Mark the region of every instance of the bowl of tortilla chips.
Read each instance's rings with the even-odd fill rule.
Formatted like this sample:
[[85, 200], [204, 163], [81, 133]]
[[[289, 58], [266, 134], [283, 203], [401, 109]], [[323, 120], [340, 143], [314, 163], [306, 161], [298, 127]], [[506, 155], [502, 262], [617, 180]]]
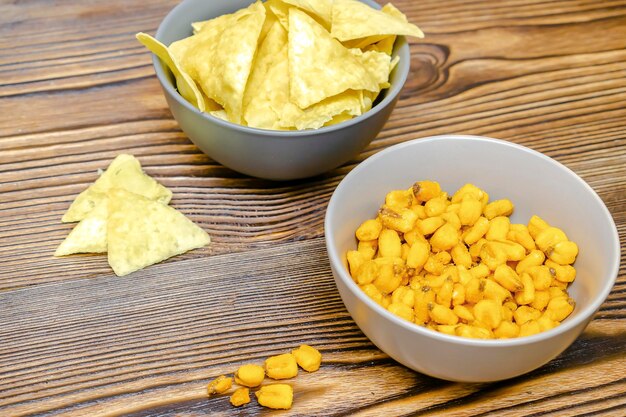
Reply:
[[236, 171], [256, 177], [275, 180], [290, 180], [318, 175], [337, 167], [353, 158], [375, 138], [388, 119], [409, 73], [410, 57], [406, 36], [423, 37], [423, 33], [390, 3], [382, 8], [371, 0], [269, 0], [265, 2], [246, 0], [184, 0], [167, 15], [160, 25], [155, 38], [143, 33], [137, 35], [138, 40], [154, 53], [153, 61], [156, 74], [173, 115], [186, 135], [205, 153], [218, 162]]

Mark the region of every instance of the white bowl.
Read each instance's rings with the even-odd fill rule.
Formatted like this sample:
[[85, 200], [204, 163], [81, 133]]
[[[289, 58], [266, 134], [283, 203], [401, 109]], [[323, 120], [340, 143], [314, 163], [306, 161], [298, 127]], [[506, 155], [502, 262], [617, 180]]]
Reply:
[[[608, 295], [616, 279], [620, 260], [620, 247], [616, 227], [608, 210], [594, 190], [572, 171], [549, 157], [532, 150], [509, 142], [474, 136], [445, 135], [414, 140], [393, 146], [365, 160], [345, 177], [336, 189], [328, 205], [325, 221], [326, 244], [331, 266], [340, 295], [355, 322], [372, 342], [395, 360], [412, 369], [442, 379], [469, 382], [482, 382], [506, 379], [534, 370], [559, 355], [579, 336]], [[575, 311], [556, 328], [535, 335], [513, 339], [483, 340], [465, 338], [443, 334], [416, 325], [396, 317], [367, 297], [349, 275], [345, 256], [347, 251], [356, 247], [355, 231], [362, 221], [375, 216], [387, 193], [394, 189], [407, 189], [416, 181], [426, 179], [438, 181], [444, 191], [453, 192], [466, 183], [473, 183], [488, 192], [491, 200], [508, 197], [516, 206], [511, 222], [524, 223], [534, 214], [563, 229], [571, 240], [579, 245], [579, 254], [576, 262], [577, 278], [568, 291], [576, 302]]]

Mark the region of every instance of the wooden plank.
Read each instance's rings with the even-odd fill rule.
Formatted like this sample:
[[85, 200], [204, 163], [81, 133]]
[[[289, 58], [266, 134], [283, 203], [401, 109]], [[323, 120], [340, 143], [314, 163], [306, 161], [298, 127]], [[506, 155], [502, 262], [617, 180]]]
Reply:
[[[191, 412], [226, 416], [234, 411], [226, 397], [206, 398], [205, 385], [214, 376], [232, 372], [243, 363], [261, 363], [267, 356], [284, 352], [304, 342], [317, 346], [324, 354], [324, 365], [316, 374], [303, 373], [291, 381], [296, 392], [294, 409], [284, 415], [402, 415], [419, 411], [424, 414], [502, 413], [530, 415], [535, 410], [573, 412], [588, 410], [600, 411], [624, 404], [626, 362], [626, 308], [623, 285], [616, 289], [599, 314], [613, 314], [595, 321], [578, 341], [557, 359], [529, 375], [494, 384], [457, 384], [434, 379], [411, 371], [395, 363], [369, 343], [350, 318], [335, 288], [322, 238], [237, 254], [220, 255], [155, 266], [123, 278], [112, 276], [39, 286], [0, 294], [0, 415], [58, 414], [99, 416], [124, 414], [173, 416]], [[254, 415], [261, 410], [255, 403], [238, 410], [239, 415]], [[607, 397], [607, 402], [597, 402], [598, 397]]]

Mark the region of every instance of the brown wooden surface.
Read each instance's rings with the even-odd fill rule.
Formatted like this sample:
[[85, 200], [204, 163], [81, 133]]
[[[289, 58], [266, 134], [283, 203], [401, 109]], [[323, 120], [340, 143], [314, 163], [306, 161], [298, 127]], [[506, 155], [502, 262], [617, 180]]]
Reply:
[[[361, 160], [393, 144], [434, 134], [457, 133], [485, 135], [513, 141], [545, 153], [573, 169], [599, 193], [615, 219], [624, 249], [626, 236], [626, 1], [477, 1], [401, 0], [393, 2], [428, 34], [424, 42], [412, 42], [412, 71], [397, 107], [379, 137], [355, 160], [321, 177], [279, 184], [245, 177], [217, 164], [190, 143], [172, 118], [153, 73], [150, 56], [133, 38], [138, 30], [152, 33], [175, 1], [0, 1], [0, 389], [0, 415], [246, 415], [268, 413], [254, 404], [235, 411], [225, 397], [206, 399], [203, 387], [210, 378], [306, 342], [319, 347], [326, 358], [320, 372], [295, 378], [295, 408], [279, 415], [625, 415], [626, 409], [626, 274], [623, 260], [616, 286], [585, 333], [560, 357], [528, 375], [496, 384], [459, 384], [436, 380], [403, 368], [371, 345], [351, 320], [335, 290], [323, 247], [323, 220], [326, 203], [340, 179]], [[136, 154], [148, 172], [174, 191], [173, 204], [212, 234], [213, 244], [122, 279], [112, 276], [104, 255], [87, 255], [56, 259], [51, 254], [72, 226], [59, 221], [74, 196], [96, 178], [97, 172], [121, 152]]]

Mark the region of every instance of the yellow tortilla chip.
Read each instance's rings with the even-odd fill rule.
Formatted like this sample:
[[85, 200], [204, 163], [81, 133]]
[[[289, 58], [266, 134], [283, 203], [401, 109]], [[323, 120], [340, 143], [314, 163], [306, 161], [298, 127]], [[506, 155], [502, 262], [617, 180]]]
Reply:
[[423, 32], [416, 26], [403, 20], [402, 18], [374, 9], [367, 5], [356, 0], [334, 0], [332, 11], [332, 20], [331, 35], [343, 42], [346, 41], [374, 36], [387, 35], [399, 35], [412, 36], [420, 38], [424, 37]]
[[265, 8], [261, 2], [256, 2], [243, 11], [206, 22], [197, 34], [173, 43], [169, 48], [172, 54], [181, 64], [183, 68], [200, 86], [205, 94], [222, 106], [228, 115], [230, 122], [241, 123], [242, 115], [243, 97], [246, 85], [251, 69], [254, 56], [257, 49], [257, 44], [265, 18]]
[[253, 71], [250, 78], [244, 99], [245, 107], [245, 119], [249, 126], [274, 130], [294, 128], [298, 129], [317, 128], [321, 127], [335, 115], [341, 113], [348, 113], [352, 115], [357, 115], [361, 113], [361, 103], [359, 94], [353, 90], [349, 90], [337, 95], [323, 100], [303, 110], [290, 101], [289, 70], [288, 54], [287, 49], [288, 37], [287, 33], [280, 23], [276, 23], [267, 36], [258, 52]]
[[333, 119], [334, 116], [340, 114], [348, 114], [351, 116], [357, 116], [362, 114], [360, 96], [360, 91], [348, 90], [335, 96], [327, 98], [303, 110], [297, 106], [290, 103], [285, 106], [281, 115], [280, 124], [283, 127], [294, 127], [299, 130], [320, 128]]
[[356, 90], [366, 89], [372, 91], [378, 91], [378, 84], [355, 56], [339, 42], [331, 37], [327, 30], [305, 13], [296, 8], [291, 8], [289, 14], [290, 22], [288, 54], [290, 81], [290, 99], [302, 109], [306, 108], [327, 98], [335, 96], [349, 89]]
[[107, 251], [106, 227], [108, 214], [107, 200], [105, 196], [92, 211], [88, 213], [84, 219], [79, 222], [55, 251], [54, 256], [63, 256], [78, 253], [103, 253]]
[[393, 71], [400, 60], [400, 58], [401, 57], [397, 56], [393, 58], [390, 64], [390, 72]]
[[267, 0], [264, 4], [266, 8], [270, 10], [275, 17], [277, 21], [279, 21], [285, 30], [289, 30], [289, 12], [290, 6], [282, 0]]
[[148, 34], [142, 33], [136, 34], [136, 39], [153, 53], [159, 57], [169, 68], [175, 78], [177, 88], [182, 97], [186, 99], [190, 103], [201, 111], [205, 111], [206, 104], [199, 89], [191, 77], [184, 71], [179, 64], [173, 57], [166, 46]]
[[191, 24], [194, 36], [199, 33], [206, 29], [213, 30], [217, 28], [224, 28], [243, 17], [254, 13], [254, 9], [250, 7], [246, 8], [240, 9], [233, 13], [221, 15], [214, 18], [203, 21], [194, 22]]
[[378, 93], [371, 92], [367, 91], [362, 91], [361, 102], [361, 109], [363, 113], [367, 112], [368, 111], [372, 108], [373, 104], [376, 99], [378, 95]]
[[220, 119], [225, 121], [229, 121], [228, 116], [225, 111], [226, 110], [221, 109], [219, 110], [209, 111], [208, 113], [213, 116]]
[[182, 214], [171, 207], [121, 189], [111, 189], [108, 193], [109, 199], [108, 206], [109, 214], [107, 227], [108, 257], [109, 264], [118, 276], [123, 276], [140, 269], [193, 249], [202, 247], [211, 242], [207, 233]]
[[[386, 54], [391, 56], [395, 42], [397, 37], [394, 35], [390, 36], [387, 36], [383, 38], [375, 43], [366, 46], [362, 49], [365, 51], [373, 50], [374, 51], [386, 53]], [[365, 39], [370, 39], [369, 37]]]
[[287, 4], [298, 7], [307, 12], [324, 27], [329, 30], [331, 26], [332, 12], [332, 0], [282, 0]]
[[[393, 49], [397, 36], [395, 35], [391, 35], [389, 36], [372, 36], [360, 40], [348, 41], [349, 42], [355, 42], [359, 48], [364, 48], [364, 50], [373, 50], [391, 55], [393, 51]], [[388, 3], [381, 8], [381, 12], [400, 19], [405, 22], [408, 22], [407, 17], [390, 3]]]
[[278, 124], [279, 114], [271, 108], [270, 103], [277, 95], [281, 85], [286, 83], [288, 95], [289, 72], [277, 72], [276, 64], [281, 58], [286, 61], [287, 53], [287, 32], [278, 20], [270, 30], [265, 39], [259, 48], [244, 96], [244, 119], [248, 126], [267, 129], [281, 129]]
[[260, 46], [273, 26], [278, 21], [277, 17], [273, 12], [269, 6], [268, 2], [264, 2], [263, 5], [265, 9], [266, 13], [265, 18], [258, 41], [258, 46]]
[[379, 90], [387, 88], [390, 86], [388, 81], [391, 70], [391, 56], [385, 53], [372, 50], [363, 52], [359, 49], [350, 49], [350, 52], [358, 58], [370, 74], [376, 81], [379, 87]]
[[331, 120], [325, 123], [324, 126], [329, 126], [341, 123], [342, 122], [349, 120], [355, 117], [347, 112], [345, 112], [334, 116]]
[[123, 188], [134, 193], [139, 194], [163, 204], [168, 204], [171, 199], [172, 192], [144, 173], [139, 162], [134, 156], [126, 154], [119, 154], [111, 163], [105, 172], [89, 187], [78, 195], [62, 218], [62, 222], [72, 222], [79, 221], [85, 218], [89, 212], [93, 210], [100, 202], [106, 198], [107, 191], [112, 188]]

